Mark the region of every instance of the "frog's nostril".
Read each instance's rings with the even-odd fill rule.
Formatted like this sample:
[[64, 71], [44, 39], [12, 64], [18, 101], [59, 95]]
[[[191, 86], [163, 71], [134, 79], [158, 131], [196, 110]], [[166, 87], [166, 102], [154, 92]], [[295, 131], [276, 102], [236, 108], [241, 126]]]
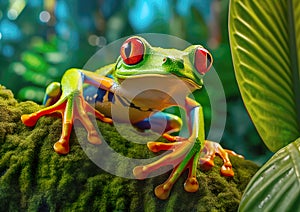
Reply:
[[163, 62], [165, 65], [169, 65], [173, 63], [174, 63], [174, 59], [169, 57], [165, 57], [163, 58]]

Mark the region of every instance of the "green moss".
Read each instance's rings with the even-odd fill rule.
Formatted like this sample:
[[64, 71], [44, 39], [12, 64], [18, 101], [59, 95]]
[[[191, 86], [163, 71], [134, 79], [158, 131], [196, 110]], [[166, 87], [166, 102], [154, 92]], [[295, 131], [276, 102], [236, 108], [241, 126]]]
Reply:
[[[71, 150], [68, 155], [62, 156], [54, 152], [53, 145], [60, 136], [61, 128], [61, 120], [56, 117], [42, 117], [35, 127], [30, 128], [23, 125], [20, 119], [21, 114], [34, 112], [41, 107], [32, 102], [24, 102], [18, 103], [13, 97], [12, 92], [0, 86], [0, 156], [0, 211], [123, 211], [172, 211], [176, 210], [183, 211], [236, 211], [243, 191], [251, 177], [257, 171], [258, 167], [250, 161], [240, 159], [235, 157], [231, 157], [235, 173], [233, 178], [221, 177], [219, 173], [221, 161], [218, 157], [215, 161], [216, 166], [207, 172], [198, 171], [197, 175], [200, 185], [199, 191], [195, 193], [186, 193], [182, 187], [187, 174], [185, 172], [175, 185], [169, 199], [165, 201], [159, 200], [154, 196], [153, 189], [168, 178], [169, 173], [153, 178], [140, 181], [113, 176], [97, 167], [85, 154], [78, 142], [87, 136], [84, 128], [71, 135]], [[146, 146], [127, 141], [120, 137], [114, 127], [104, 123], [97, 122], [102, 134], [111, 147], [125, 156], [136, 158], [145, 158], [154, 156]], [[83, 143], [82, 146], [97, 155], [98, 149], [93, 145]], [[114, 166], [120, 171], [126, 169], [126, 165], [121, 162]], [[127, 133], [125, 125], [123, 130]]]

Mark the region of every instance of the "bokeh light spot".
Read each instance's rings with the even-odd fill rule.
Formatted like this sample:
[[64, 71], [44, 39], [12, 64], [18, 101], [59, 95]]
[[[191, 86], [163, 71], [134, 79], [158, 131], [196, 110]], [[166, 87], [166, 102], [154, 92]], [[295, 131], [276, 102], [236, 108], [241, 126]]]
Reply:
[[88, 37], [88, 41], [91, 46], [95, 46], [102, 47], [106, 45], [107, 41], [105, 37], [101, 36], [98, 37], [97, 35], [93, 34]]
[[49, 21], [51, 17], [50, 13], [47, 11], [43, 11], [39, 14], [39, 18], [41, 22], [45, 23], [49, 22]]
[[18, 14], [18, 12], [14, 9], [10, 9], [7, 13], [7, 17], [11, 20], [15, 20], [17, 18]]

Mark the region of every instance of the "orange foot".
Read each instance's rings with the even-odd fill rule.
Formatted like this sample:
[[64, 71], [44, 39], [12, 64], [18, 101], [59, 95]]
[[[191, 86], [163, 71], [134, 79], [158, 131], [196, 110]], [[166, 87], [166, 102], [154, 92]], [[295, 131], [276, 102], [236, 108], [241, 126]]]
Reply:
[[[175, 141], [180, 140], [179, 142], [168, 143], [158, 142], [149, 142], [147, 145], [149, 149], [153, 152], [158, 152], [164, 150], [171, 150], [171, 152], [158, 160], [150, 164], [142, 166], [138, 166], [134, 168], [133, 173], [138, 179], [144, 179], [152, 172], [164, 166], [173, 165], [174, 169], [168, 179], [162, 184], [156, 187], [154, 192], [156, 196], [160, 199], [167, 199], [174, 184], [180, 176], [184, 170], [189, 169], [188, 177], [184, 184], [184, 189], [188, 192], [195, 192], [199, 189], [199, 184], [196, 178], [196, 171], [198, 166], [199, 160], [205, 168], [210, 168], [214, 165], [213, 161], [216, 154], [217, 154], [223, 159], [224, 163], [221, 169], [221, 174], [227, 176], [232, 176], [234, 175], [230, 161], [228, 157], [228, 154], [234, 155], [239, 157], [243, 157], [231, 151], [225, 150], [217, 143], [209, 141], [205, 141], [203, 149], [201, 143], [197, 138], [193, 143], [190, 139], [184, 139], [176, 137], [168, 136], [163, 137], [168, 137], [171, 141]], [[200, 152], [204, 152], [204, 157], [200, 158]]]
[[240, 158], [244, 158], [243, 156], [238, 154], [233, 151], [225, 149], [223, 149], [221, 145], [218, 143], [206, 140], [202, 153], [204, 153], [204, 156], [200, 158], [200, 165], [203, 169], [207, 170], [213, 167], [214, 165], [214, 159], [217, 154], [223, 160], [223, 164], [220, 171], [223, 176], [233, 177], [234, 173], [232, 169], [232, 165], [229, 158], [229, 155], [236, 156]]
[[42, 116], [54, 113], [60, 113], [62, 117], [63, 121], [62, 128], [62, 133], [60, 138], [54, 145], [54, 149], [57, 153], [62, 154], [67, 154], [69, 151], [69, 138], [71, 133], [74, 119], [78, 119], [83, 124], [88, 133], [88, 141], [93, 144], [101, 144], [101, 141], [95, 128], [89, 118], [87, 113], [95, 114], [96, 117], [102, 121], [108, 123], [112, 123], [111, 119], [106, 117], [92, 107], [83, 99], [82, 95], [77, 93], [73, 93], [61, 98], [55, 104], [40, 110], [34, 113], [30, 114], [25, 114], [21, 116], [21, 119], [24, 124], [28, 126], [34, 126], [39, 118]]

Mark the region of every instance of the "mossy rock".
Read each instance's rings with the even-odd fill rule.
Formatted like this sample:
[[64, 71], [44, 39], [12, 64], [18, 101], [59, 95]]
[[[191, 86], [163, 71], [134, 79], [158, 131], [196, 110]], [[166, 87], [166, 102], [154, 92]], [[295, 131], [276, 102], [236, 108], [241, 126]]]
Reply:
[[[71, 149], [69, 154], [63, 156], [56, 153], [53, 149], [53, 145], [59, 137], [61, 132], [61, 119], [54, 117], [42, 117], [35, 127], [30, 128], [25, 126], [20, 120], [21, 114], [30, 113], [36, 111], [42, 107], [32, 102], [16, 102], [11, 91], [0, 86], [0, 211], [176, 211], [237, 211], [238, 206], [242, 193], [250, 179], [258, 169], [257, 165], [249, 161], [235, 157], [231, 157], [235, 173], [234, 178], [229, 178], [220, 176], [221, 159], [215, 158], [216, 166], [208, 171], [198, 171], [197, 176], [200, 185], [197, 193], [186, 193], [182, 187], [188, 173], [183, 174], [173, 188], [169, 200], [160, 200], [156, 198], [153, 191], [155, 187], [165, 181], [168, 177], [169, 173], [149, 179], [143, 180], [128, 179], [112, 175], [102, 170], [89, 159], [78, 142], [80, 136], [85, 137], [86, 133], [82, 128], [82, 135], [72, 134], [70, 143]], [[109, 145], [117, 151], [128, 157], [145, 158], [153, 156], [145, 145], [137, 144], [127, 141], [119, 135], [114, 127], [108, 124], [97, 122], [105, 139], [109, 141]]]

